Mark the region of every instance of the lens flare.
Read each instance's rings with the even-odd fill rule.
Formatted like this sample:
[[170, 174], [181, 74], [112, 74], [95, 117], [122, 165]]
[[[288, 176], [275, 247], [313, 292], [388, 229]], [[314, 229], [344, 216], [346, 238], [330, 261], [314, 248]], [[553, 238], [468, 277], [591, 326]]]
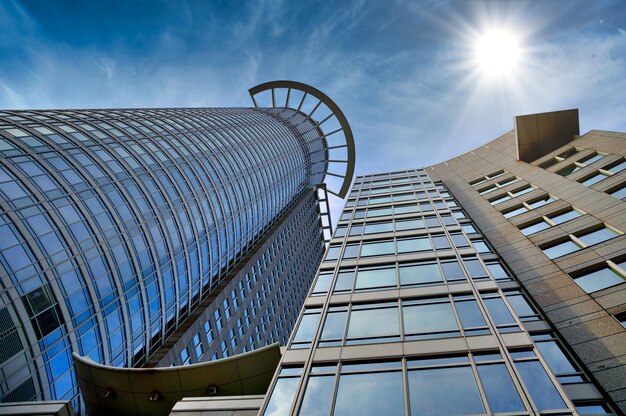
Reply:
[[482, 72], [489, 75], [509, 75], [516, 70], [520, 63], [521, 53], [521, 49], [519, 36], [512, 32], [504, 29], [493, 29], [482, 34], [477, 37], [474, 44], [474, 59], [475, 63]]

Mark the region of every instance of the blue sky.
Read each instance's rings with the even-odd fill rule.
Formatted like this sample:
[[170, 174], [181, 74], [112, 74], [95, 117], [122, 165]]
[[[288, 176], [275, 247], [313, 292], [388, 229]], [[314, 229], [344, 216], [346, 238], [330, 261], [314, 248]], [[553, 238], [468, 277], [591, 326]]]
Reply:
[[[250, 106], [247, 88], [275, 78], [306, 82], [324, 91], [340, 105], [352, 126], [357, 144], [357, 174], [429, 165], [476, 147], [512, 128], [514, 115], [580, 107], [582, 132], [592, 128], [626, 131], [626, 6], [623, 1], [444, 1], [363, 1], [320, 2], [255, 0], [251, 1], [98, 1], [23, 1], [5, 0], [0, 3], [0, 108], [58, 108], [164, 106]], [[513, 77], [482, 77], [471, 60], [473, 37], [493, 26], [504, 26], [519, 34], [524, 54]]]

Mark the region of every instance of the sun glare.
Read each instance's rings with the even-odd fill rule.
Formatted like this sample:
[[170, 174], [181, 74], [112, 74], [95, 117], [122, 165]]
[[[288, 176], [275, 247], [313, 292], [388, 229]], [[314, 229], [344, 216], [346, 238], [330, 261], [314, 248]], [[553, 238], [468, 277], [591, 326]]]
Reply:
[[489, 75], [502, 76], [510, 75], [514, 72], [520, 63], [521, 49], [519, 36], [510, 31], [502, 29], [493, 29], [480, 34], [476, 39], [474, 45], [474, 59], [477, 66], [482, 72]]

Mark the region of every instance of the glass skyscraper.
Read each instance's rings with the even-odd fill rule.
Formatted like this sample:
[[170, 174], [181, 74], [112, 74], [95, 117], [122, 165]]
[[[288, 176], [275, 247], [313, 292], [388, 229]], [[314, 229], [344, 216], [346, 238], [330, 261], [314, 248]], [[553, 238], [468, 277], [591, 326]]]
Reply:
[[569, 111], [518, 117], [516, 129], [471, 152], [431, 167], [357, 177], [330, 244], [260, 412], [264, 416], [297, 415], [527, 415], [624, 414], [626, 334], [626, 266], [624, 259], [626, 210], [623, 191], [626, 185], [625, 134], [593, 131], [578, 138], [578, 113]]
[[286, 338], [323, 252], [324, 234], [330, 227], [326, 191], [343, 197], [351, 182], [354, 160], [352, 134], [343, 114], [327, 96], [304, 84], [280, 80], [250, 89], [255, 108], [222, 108], [1, 111], [0, 116], [0, 394], [2, 402], [47, 399], [78, 399], [71, 352], [114, 366], [129, 366], [182, 364], [223, 357]]

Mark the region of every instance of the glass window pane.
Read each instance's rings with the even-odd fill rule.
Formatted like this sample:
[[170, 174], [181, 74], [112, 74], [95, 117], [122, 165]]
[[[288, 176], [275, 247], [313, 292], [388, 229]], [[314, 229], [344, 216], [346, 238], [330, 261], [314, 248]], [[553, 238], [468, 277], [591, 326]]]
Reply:
[[626, 186], [623, 186], [623, 187], [613, 190], [613, 191], [609, 193], [616, 198], [621, 199], [622, 199], [626, 198]]
[[455, 302], [456, 309], [462, 324], [463, 328], [466, 329], [477, 327], [482, 327], [487, 325], [483, 316], [475, 300], [467, 301]]
[[526, 212], [529, 210], [526, 207], [522, 206], [523, 207], [519, 207], [511, 211], [509, 211], [503, 214], [505, 218], [510, 218]]
[[575, 282], [588, 293], [592, 293], [599, 290], [626, 282], [623, 277], [608, 267], [604, 268], [573, 279]]
[[616, 232], [606, 227], [583, 235], [577, 236], [579, 240], [583, 241], [587, 246], [589, 246], [611, 239], [620, 235]]
[[390, 223], [387, 223], [365, 224], [365, 234], [381, 233], [386, 232], [392, 232], [393, 230], [393, 223], [389, 222]]
[[576, 371], [570, 361], [555, 341], [551, 340], [552, 341], [537, 342], [536, 345], [551, 370], [556, 374], [571, 373]]
[[347, 245], [344, 252], [343, 258], [356, 258], [358, 255], [359, 249], [359, 245], [357, 244], [355, 245]]
[[487, 263], [486, 266], [491, 274], [496, 280], [509, 278], [509, 275], [500, 263]]
[[510, 375], [504, 364], [494, 364], [490, 365], [482, 365], [478, 366], [478, 373], [490, 407], [492, 412], [503, 412], [524, 411], [525, 408], [513, 383]]
[[360, 270], [357, 272], [355, 289], [364, 289], [378, 287], [393, 286], [397, 286], [396, 275], [396, 270], [394, 266], [393, 268], [384, 268], [367, 270]]
[[294, 338], [294, 342], [308, 341], [312, 340], [316, 330], [320, 315], [320, 313], [315, 313], [313, 314], [305, 314], [302, 318], [295, 336]]
[[464, 259], [463, 262], [469, 274], [473, 278], [479, 278], [487, 276], [487, 273], [480, 262], [475, 259]]
[[598, 173], [594, 175], [581, 182], [582, 184], [587, 186], [591, 186], [601, 181], [607, 177], [608, 176], [601, 173]]
[[606, 169], [607, 170], [613, 173], [617, 173], [622, 171], [622, 170], [626, 169], [626, 161], [622, 161], [622, 162], [610, 168]]
[[563, 256], [576, 251], [580, 249], [580, 247], [570, 240], [564, 242], [548, 248], [543, 249], [544, 253], [546, 254], [548, 258], [552, 259]]
[[368, 243], [363, 243], [361, 250], [361, 256], [391, 255], [395, 254], [394, 249], [394, 245], [393, 241], [384, 241], [380, 242]]
[[530, 225], [520, 229], [521, 232], [525, 235], [530, 235], [548, 228], [550, 227], [550, 225], [544, 221], [540, 221], [540, 222]]
[[501, 298], [489, 298], [484, 300], [484, 302], [490, 315], [492, 319], [496, 325], [501, 325], [512, 324], [516, 323], [512, 315]]
[[408, 371], [408, 378], [411, 415], [415, 416], [432, 415], [447, 415], [484, 414], [485, 412], [473, 374], [469, 366], [459, 367], [417, 370]]
[[571, 210], [554, 216], [551, 216], [550, 219], [557, 225], [578, 217], [582, 214], [575, 210]]
[[445, 277], [447, 281], [461, 280], [466, 280], [465, 276], [458, 262], [456, 261], [451, 261], [447, 262], [442, 262], [441, 265]]
[[439, 282], [443, 280], [438, 266], [435, 262], [431, 264], [419, 264], [400, 267], [400, 281], [401, 285], [416, 284], [436, 282]]
[[537, 361], [523, 361], [516, 362], [516, 366], [529, 393], [537, 409], [541, 411], [555, 409], [564, 409], [566, 406], [542, 365]]
[[329, 411], [330, 402], [333, 390], [335, 376], [311, 376], [308, 381], [299, 414], [301, 416], [326, 416]]
[[277, 381], [266, 409], [263, 415], [270, 416], [280, 416], [284, 415], [286, 416], [290, 414], [290, 410], [299, 380], [299, 378], [279, 378]]
[[420, 219], [412, 219], [414, 220], [401, 221], [397, 221], [396, 224], [396, 230], [399, 231], [425, 228], [424, 220]]
[[506, 295], [507, 300], [511, 306], [518, 317], [536, 315], [536, 313], [522, 294], [516, 294], [514, 295]]
[[322, 332], [321, 337], [322, 340], [337, 339], [343, 338], [346, 316], [347, 318], [347, 311], [339, 311], [337, 312], [329, 312], [327, 315]]
[[320, 274], [317, 280], [313, 290], [313, 293], [325, 293], [329, 290], [331, 282], [332, 282], [332, 274]]
[[360, 310], [353, 310], [350, 315], [350, 319], [348, 333], [348, 338], [379, 337], [399, 335], [399, 328], [398, 307], [391, 307], [391, 308]]
[[432, 247], [428, 238], [412, 238], [414, 239], [397, 240], [398, 253], [414, 252], [419, 251], [432, 250]]
[[415, 334], [439, 331], [446, 331], [457, 330], [458, 326], [450, 303], [443, 303], [439, 304], [431, 304], [421, 305], [403, 306], [404, 329], [406, 334]]
[[346, 374], [340, 376], [334, 415], [348, 416], [381, 415], [404, 415], [404, 406], [402, 372], [390, 372], [371, 373], [361, 374]]
[[335, 285], [334, 291], [348, 291], [352, 290], [353, 286], [355, 270], [350, 270], [348, 271], [340, 271], [338, 274]]

